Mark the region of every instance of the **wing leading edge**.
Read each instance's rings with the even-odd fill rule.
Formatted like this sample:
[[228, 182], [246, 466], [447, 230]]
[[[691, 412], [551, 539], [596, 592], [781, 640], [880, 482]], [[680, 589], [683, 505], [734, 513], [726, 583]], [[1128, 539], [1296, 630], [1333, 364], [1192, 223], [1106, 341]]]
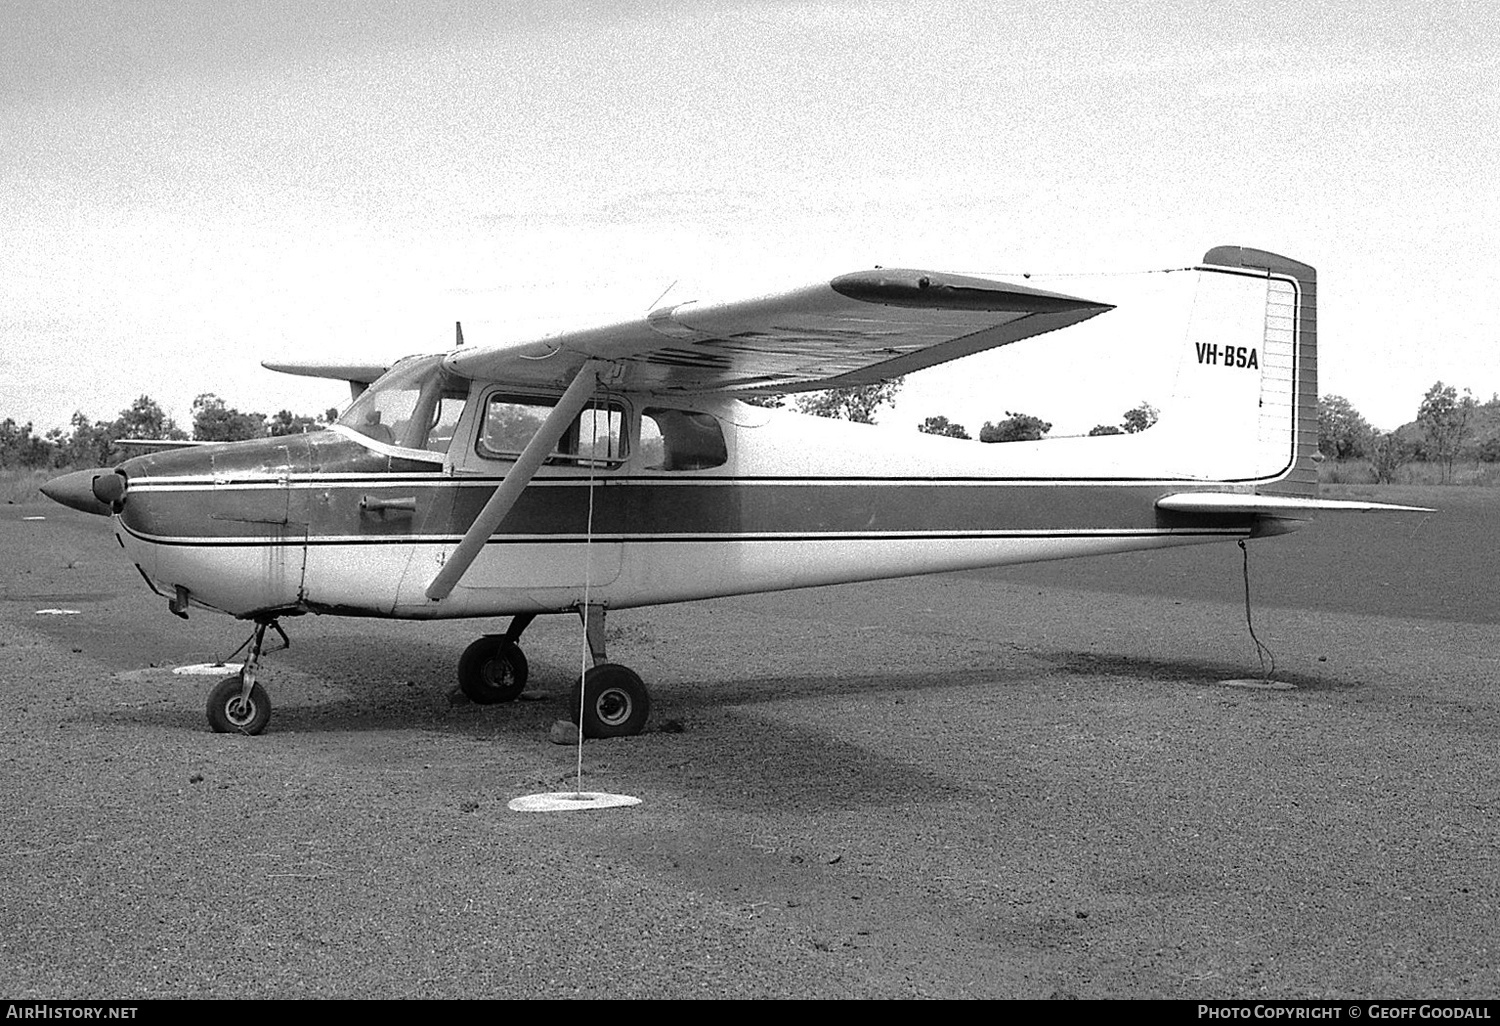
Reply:
[[632, 321], [502, 345], [469, 347], [449, 354], [445, 365], [460, 376], [548, 388], [565, 386], [588, 359], [611, 361], [621, 372], [615, 387], [663, 392], [778, 393], [871, 384], [1077, 323], [1111, 309], [1111, 305], [1004, 282], [947, 273], [897, 269], [877, 269], [843, 275], [825, 283], [752, 299], [723, 302], [687, 302], [659, 309]]

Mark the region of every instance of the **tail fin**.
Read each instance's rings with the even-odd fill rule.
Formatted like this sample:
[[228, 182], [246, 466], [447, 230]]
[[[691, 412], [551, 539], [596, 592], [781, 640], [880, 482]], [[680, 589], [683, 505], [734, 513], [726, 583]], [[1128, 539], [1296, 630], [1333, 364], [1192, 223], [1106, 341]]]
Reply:
[[1311, 266], [1265, 251], [1239, 247], [1215, 247], [1204, 256], [1173, 402], [1162, 413], [1161, 423], [1178, 443], [1186, 476], [1253, 487], [1260, 493], [1310, 498], [1317, 495], [1317, 442], [1316, 273]]

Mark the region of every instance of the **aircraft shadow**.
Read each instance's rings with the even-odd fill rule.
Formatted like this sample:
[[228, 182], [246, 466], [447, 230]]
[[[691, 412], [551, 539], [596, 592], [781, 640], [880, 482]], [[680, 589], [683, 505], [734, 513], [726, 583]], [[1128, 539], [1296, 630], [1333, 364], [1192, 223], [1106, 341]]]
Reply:
[[[329, 732], [416, 728], [489, 737], [496, 731], [522, 737], [569, 715], [576, 670], [557, 664], [533, 665], [527, 693], [516, 702], [490, 706], [475, 706], [457, 691], [447, 647], [435, 645], [427, 652], [411, 649], [383, 663], [379, 677], [348, 682], [339, 667], [357, 664], [368, 652], [351, 643], [348, 653], [328, 652], [298, 668], [298, 676], [321, 679], [324, 689], [340, 696], [311, 703], [287, 701], [299, 684], [289, 680], [279, 685], [274, 663], [265, 678], [278, 711], [271, 729], [294, 720], [299, 730]], [[665, 684], [651, 682], [656, 706], [648, 732], [659, 731], [665, 723], [716, 715], [725, 709], [793, 700], [935, 692], [977, 685], [1000, 688], [1041, 684], [1058, 675], [1207, 686], [1224, 680], [1262, 677], [1258, 666], [1196, 659], [1171, 660], [1083, 651], [1030, 652], [1016, 662], [977, 666], [961, 675], [948, 671], [857, 673], [842, 675], [785, 675], [708, 681], [680, 680]], [[194, 707], [113, 712], [90, 718], [202, 730], [202, 712]], [[1305, 691], [1343, 690], [1360, 686], [1357, 682], [1276, 668], [1273, 678]]]
[[[961, 677], [948, 672], [781, 676], [708, 681], [679, 680], [657, 687], [652, 722], [641, 737], [590, 743], [588, 759], [608, 763], [610, 776], [628, 780], [630, 788], [690, 796], [692, 801], [745, 812], [782, 808], [860, 810], [911, 802], [1000, 800], [1016, 815], [1024, 815], [1025, 796], [1010, 793], [1034, 774], [1024, 755], [1004, 738], [1004, 713], [995, 712], [995, 722], [955, 724], [915, 748], [887, 749], [861, 731], [848, 738], [850, 717], [898, 717], [904, 715], [891, 696], [909, 696], [913, 719], [927, 718], [955, 687], [1025, 688], [1029, 693], [1066, 678], [1117, 679], [1119, 688], [1162, 682], [1201, 687], [1223, 680], [1253, 676], [1244, 665], [1065, 651], [1027, 654], [1011, 662], [979, 667]], [[419, 730], [498, 745], [512, 753], [533, 751], [555, 721], [568, 717], [573, 669], [538, 661], [526, 696], [513, 703], [479, 707], [457, 695], [450, 666], [436, 673], [432, 659], [448, 660], [447, 649], [435, 645], [431, 652], [409, 650], [382, 666], [379, 679], [340, 680], [346, 659], [312, 660], [298, 667], [328, 698], [300, 702], [294, 679], [279, 688], [273, 674], [267, 676], [274, 703], [279, 691], [284, 700], [269, 729], [275, 734], [327, 734]], [[196, 701], [85, 716], [97, 722], [129, 722], [173, 731], [206, 732], [201, 708]], [[923, 752], [957, 745], [986, 767], [979, 775], [941, 760], [926, 760]], [[1278, 671], [1276, 678], [1308, 691], [1358, 687], [1347, 681]], [[760, 711], [778, 704], [805, 700], [827, 702], [826, 720], [807, 719], [805, 705], [793, 717]], [[976, 730], [982, 739], [982, 755], [966, 739]], [[875, 713], [857, 704], [870, 697], [880, 701]]]
[[1222, 681], [1267, 678], [1294, 686], [1297, 690], [1330, 691], [1360, 687], [1358, 683], [1326, 676], [1317, 676], [1267, 665], [1264, 672], [1259, 665], [1241, 661], [1232, 663], [1190, 659], [1173, 660], [1106, 654], [1091, 652], [1064, 652], [1041, 656], [1052, 662], [1057, 673], [1096, 678], [1115, 677], [1211, 686]]

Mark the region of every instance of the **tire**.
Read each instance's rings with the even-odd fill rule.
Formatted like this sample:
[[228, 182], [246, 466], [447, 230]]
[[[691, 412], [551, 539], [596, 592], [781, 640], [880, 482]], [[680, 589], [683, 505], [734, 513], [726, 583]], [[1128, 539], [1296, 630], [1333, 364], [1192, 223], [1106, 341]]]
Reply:
[[207, 705], [207, 717], [212, 730], [217, 733], [238, 733], [248, 735], [258, 735], [264, 731], [270, 720], [271, 706], [266, 690], [258, 683], [252, 686], [248, 700], [241, 700], [242, 678], [237, 674], [221, 680], [210, 692]]
[[[649, 694], [640, 677], [633, 671], [621, 665], [606, 663], [593, 667], [584, 674], [583, 691], [583, 735], [589, 738], [611, 738], [637, 735], [644, 729], [650, 710]], [[576, 700], [569, 717], [576, 723], [580, 712]]]
[[490, 635], [478, 639], [465, 650], [458, 663], [458, 677], [460, 689], [474, 703], [484, 705], [513, 701], [523, 692], [529, 673], [527, 661], [519, 646], [502, 635]]

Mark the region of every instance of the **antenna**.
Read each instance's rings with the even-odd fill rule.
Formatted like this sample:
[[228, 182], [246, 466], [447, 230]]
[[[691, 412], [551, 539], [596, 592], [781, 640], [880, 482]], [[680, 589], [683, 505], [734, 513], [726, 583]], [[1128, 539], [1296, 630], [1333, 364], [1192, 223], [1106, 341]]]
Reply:
[[461, 347], [464, 343], [464, 339], [461, 322], [455, 320], [456, 345]]
[[680, 278], [672, 282], [657, 298], [648, 309], [648, 313], [657, 307], [669, 292], [679, 283]]

